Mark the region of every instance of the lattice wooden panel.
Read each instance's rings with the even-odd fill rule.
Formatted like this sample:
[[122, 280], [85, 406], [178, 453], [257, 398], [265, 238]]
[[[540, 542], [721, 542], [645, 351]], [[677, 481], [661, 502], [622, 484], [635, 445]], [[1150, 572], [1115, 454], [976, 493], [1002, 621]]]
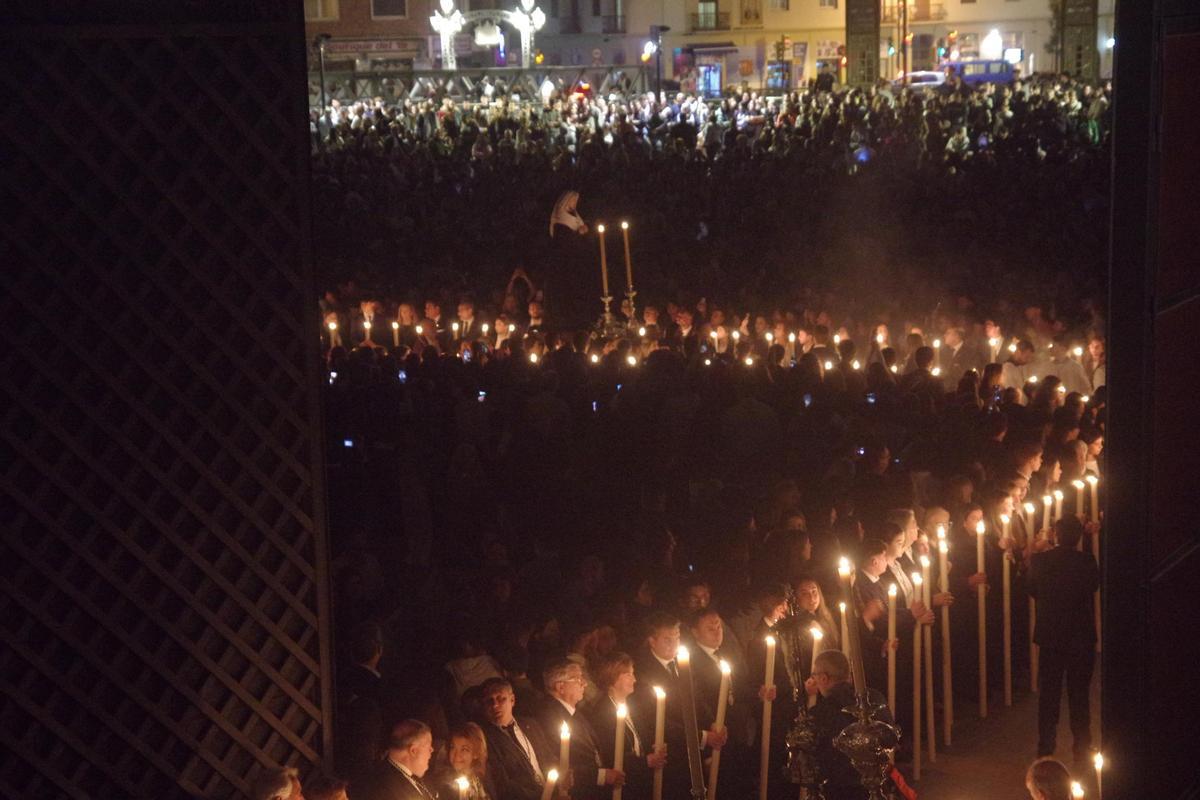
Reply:
[[0, 513], [5, 533], [0, 553], [0, 797], [237, 797], [262, 764], [317, 762], [327, 745], [330, 706], [322, 495], [314, 310], [308, 247], [304, 40], [299, 5], [257, 3], [243, 5], [240, 20], [212, 16], [189, 28], [186, 9], [204, 4], [167, 3], [172, 24], [154, 27], [155, 4], [138, 4], [140, 26], [34, 26], [36, 14], [0, 27], [0, 161]]

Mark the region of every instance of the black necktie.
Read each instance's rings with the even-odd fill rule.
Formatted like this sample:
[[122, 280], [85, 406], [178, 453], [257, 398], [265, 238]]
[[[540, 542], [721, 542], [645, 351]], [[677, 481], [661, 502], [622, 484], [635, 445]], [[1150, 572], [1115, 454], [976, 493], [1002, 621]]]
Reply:
[[674, 677], [678, 678], [679, 674], [677, 668], [676, 660], [672, 659], [668, 664], [668, 670]]

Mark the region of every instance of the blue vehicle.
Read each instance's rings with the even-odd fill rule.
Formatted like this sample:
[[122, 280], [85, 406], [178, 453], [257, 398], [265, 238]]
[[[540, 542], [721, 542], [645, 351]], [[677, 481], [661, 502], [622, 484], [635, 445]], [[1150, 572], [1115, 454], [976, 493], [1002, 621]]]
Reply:
[[944, 62], [943, 67], [947, 75], [959, 75], [967, 85], [977, 85], [985, 83], [1011, 83], [1016, 79], [1013, 65], [1002, 59], [990, 60], [973, 60], [951, 61]]

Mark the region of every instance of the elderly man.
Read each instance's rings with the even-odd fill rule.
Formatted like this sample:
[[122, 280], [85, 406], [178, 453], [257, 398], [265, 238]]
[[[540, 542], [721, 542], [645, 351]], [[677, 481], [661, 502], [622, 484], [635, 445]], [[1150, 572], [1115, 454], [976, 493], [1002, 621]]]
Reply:
[[569, 764], [558, 764], [560, 775], [569, 774], [570, 795], [575, 800], [602, 797], [601, 787], [623, 785], [625, 778], [624, 771], [602, 767], [594, 731], [587, 717], [577, 713], [579, 704], [583, 698], [585, 681], [581, 666], [573, 661], [563, 659], [552, 662], [544, 671], [543, 676], [547, 699], [538, 718], [541, 728], [552, 736], [561, 732], [564, 724], [571, 734]]
[[432, 734], [430, 729], [425, 723], [407, 718], [394, 726], [387, 740], [385, 758], [377, 764], [368, 777], [361, 794], [365, 800], [434, 800], [436, 794], [425, 785], [422, 779], [426, 773], [433, 753]]

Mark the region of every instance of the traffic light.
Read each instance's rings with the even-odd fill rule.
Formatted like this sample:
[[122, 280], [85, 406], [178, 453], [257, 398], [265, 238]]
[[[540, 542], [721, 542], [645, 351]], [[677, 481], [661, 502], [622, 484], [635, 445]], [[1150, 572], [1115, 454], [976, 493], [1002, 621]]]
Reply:
[[536, 64], [541, 65], [544, 61], [545, 57], [542, 51], [538, 50], [535, 52], [534, 59]]
[[887, 42], [887, 55], [891, 57], [895, 55], [896, 51], [893, 38], [889, 36]]
[[907, 32], [904, 38], [904, 42], [906, 46], [911, 46], [914, 40], [914, 36], [913, 32]]
[[947, 52], [946, 43], [944, 39], [938, 39], [937, 44], [937, 56], [939, 59], [945, 57]]

